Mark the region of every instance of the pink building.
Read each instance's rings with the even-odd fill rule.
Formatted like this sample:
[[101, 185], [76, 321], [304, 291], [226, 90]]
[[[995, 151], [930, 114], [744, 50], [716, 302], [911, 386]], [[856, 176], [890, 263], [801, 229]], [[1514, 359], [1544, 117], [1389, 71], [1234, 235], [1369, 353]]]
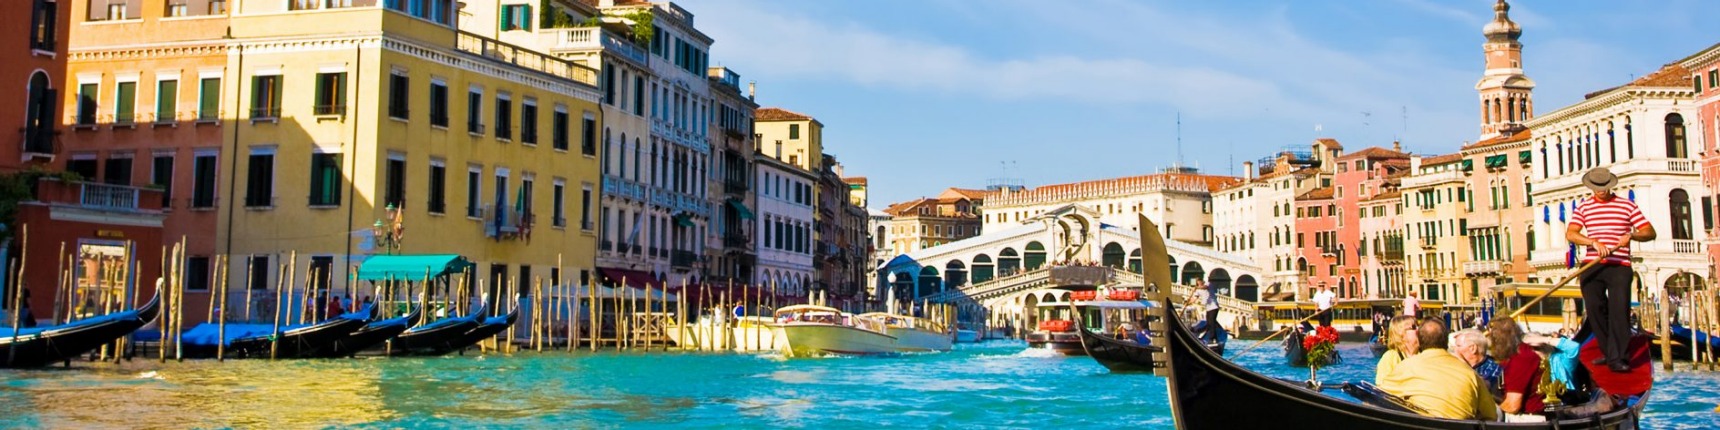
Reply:
[[[1309, 297], [1322, 285], [1328, 285], [1339, 291], [1338, 258], [1340, 246], [1337, 240], [1338, 216], [1333, 216], [1337, 210], [1334, 198], [1334, 187], [1327, 186], [1314, 189], [1296, 197], [1295, 205], [1296, 222], [1295, 227], [1296, 266], [1301, 272], [1302, 282]], [[1345, 297], [1343, 292], [1339, 292], [1340, 297]]]
[[1395, 144], [1393, 149], [1371, 147], [1337, 157], [1334, 173], [1333, 198], [1335, 212], [1327, 214], [1336, 218], [1334, 261], [1336, 268], [1332, 285], [1339, 296], [1345, 298], [1356, 298], [1367, 297], [1368, 293], [1362, 281], [1361, 259], [1365, 246], [1359, 244], [1362, 238], [1360, 222], [1364, 216], [1358, 204], [1382, 192], [1382, 187], [1391, 171], [1407, 169], [1409, 156], [1401, 151], [1401, 146]]

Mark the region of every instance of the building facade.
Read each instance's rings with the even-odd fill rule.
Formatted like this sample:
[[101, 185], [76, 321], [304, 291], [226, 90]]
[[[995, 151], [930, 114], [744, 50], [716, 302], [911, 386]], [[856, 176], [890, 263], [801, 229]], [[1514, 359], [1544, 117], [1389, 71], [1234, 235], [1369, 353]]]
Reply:
[[782, 295], [802, 296], [811, 290], [815, 273], [814, 256], [815, 191], [818, 176], [773, 157], [760, 156], [756, 158], [757, 201], [758, 209], [755, 229], [759, 234], [756, 248], [757, 262], [753, 279], [760, 284], [769, 286]]
[[1701, 148], [1702, 176], [1707, 191], [1701, 200], [1701, 210], [1703, 229], [1710, 232], [1706, 246], [1710, 262], [1708, 273], [1711, 279], [1720, 267], [1720, 235], [1712, 234], [1720, 197], [1720, 152], [1715, 149], [1720, 143], [1720, 43], [1682, 60], [1680, 64], [1691, 72], [1692, 87], [1696, 97], [1695, 108], [1697, 113], [1696, 126], [1689, 129], [1695, 147]]
[[[226, 171], [215, 186], [223, 205], [217, 209], [217, 253], [239, 255], [272, 255], [295, 251], [298, 260], [284, 262], [316, 289], [358, 294], [344, 280], [368, 255], [450, 253], [463, 255], [478, 265], [468, 275], [475, 290], [496, 299], [509, 287], [524, 290], [537, 283], [587, 282], [595, 277], [599, 168], [600, 98], [597, 70], [455, 28], [456, 2], [438, 0], [408, 8], [399, 4], [303, 9], [301, 4], [247, 2], [231, 13], [230, 52], [224, 65], [222, 151], [215, 166]], [[235, 261], [233, 273], [244, 273], [246, 264]]]
[[722, 192], [712, 193], [714, 210], [707, 249], [706, 279], [712, 282], [733, 282], [740, 285], [752, 285], [757, 256], [754, 244], [757, 200], [755, 196], [754, 177], [757, 154], [753, 131], [753, 114], [758, 107], [751, 94], [741, 94], [739, 75], [727, 68], [712, 67], [709, 74], [711, 94], [717, 115], [712, 134], [720, 143], [712, 147], [711, 189]]
[[1462, 167], [1463, 156], [1456, 153], [1430, 157], [1412, 157], [1410, 169], [1412, 174], [1402, 180], [1401, 189], [1405, 206], [1404, 217], [1407, 279], [1406, 286], [1425, 300], [1439, 300], [1458, 304], [1467, 303], [1479, 294], [1464, 281], [1461, 270], [1462, 262], [1470, 261], [1468, 241], [1468, 216], [1473, 204]]
[[43, 165], [53, 161], [61, 138], [59, 123], [65, 105], [62, 100], [67, 92], [67, 61], [74, 2], [49, 0], [16, 0], [0, 5], [0, 29], [5, 29], [0, 49], [8, 59], [0, 68], [0, 83], [24, 91], [14, 93], [13, 99], [0, 104], [0, 130], [17, 130], [16, 134], [3, 139], [7, 143], [0, 146], [0, 172], [13, 172], [32, 165]]
[[1101, 214], [1101, 222], [1134, 230], [1138, 223], [1137, 215], [1145, 215], [1161, 225], [1165, 239], [1212, 247], [1214, 243], [1212, 192], [1241, 181], [1236, 177], [1200, 174], [1193, 168], [1172, 167], [1155, 174], [1042, 186], [1035, 188], [1016, 190], [1004, 188], [985, 199], [983, 217], [985, 228], [1007, 228], [1051, 210], [1074, 204], [1089, 208]]
[[1565, 275], [1570, 246], [1563, 233], [1571, 211], [1592, 193], [1579, 182], [1584, 172], [1598, 166], [1610, 169], [1620, 179], [1614, 193], [1634, 200], [1660, 235], [1656, 240], [1632, 244], [1632, 258], [1642, 262], [1637, 270], [1644, 286], [1682, 287], [1706, 281], [1710, 262], [1706, 252], [1707, 230], [1697, 228], [1696, 203], [1704, 189], [1696, 152], [1689, 133], [1700, 111], [1691, 103], [1696, 98], [1690, 70], [1675, 62], [1627, 84], [1587, 95], [1583, 101], [1528, 120], [1533, 161], [1531, 185], [1535, 227], [1531, 260], [1542, 282], [1551, 282]]
[[1364, 278], [1368, 276], [1361, 267], [1362, 256], [1368, 252], [1360, 224], [1368, 215], [1361, 207], [1361, 203], [1384, 191], [1393, 173], [1407, 170], [1409, 155], [1401, 152], [1401, 146], [1394, 144], [1393, 148], [1371, 147], [1337, 156], [1333, 176], [1334, 180], [1332, 200], [1335, 212], [1328, 214], [1337, 218], [1334, 234], [1333, 258], [1336, 268], [1331, 285], [1341, 298], [1360, 298], [1377, 297], [1374, 291], [1368, 289]]
[[966, 190], [951, 188], [933, 198], [921, 198], [892, 205], [882, 210], [891, 219], [887, 235], [889, 254], [898, 255], [938, 246], [980, 235], [982, 223], [976, 211], [977, 206], [968, 196]]

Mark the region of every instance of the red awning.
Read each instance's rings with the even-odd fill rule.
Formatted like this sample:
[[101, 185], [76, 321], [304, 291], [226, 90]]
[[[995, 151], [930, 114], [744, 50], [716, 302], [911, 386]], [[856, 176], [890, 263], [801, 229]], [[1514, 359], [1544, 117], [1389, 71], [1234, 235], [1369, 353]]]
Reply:
[[623, 285], [635, 288], [644, 288], [648, 285], [652, 285], [655, 288], [662, 288], [660, 281], [655, 276], [648, 272], [638, 270], [615, 268], [604, 268], [600, 267], [598, 270], [601, 277], [601, 283], [608, 285]]

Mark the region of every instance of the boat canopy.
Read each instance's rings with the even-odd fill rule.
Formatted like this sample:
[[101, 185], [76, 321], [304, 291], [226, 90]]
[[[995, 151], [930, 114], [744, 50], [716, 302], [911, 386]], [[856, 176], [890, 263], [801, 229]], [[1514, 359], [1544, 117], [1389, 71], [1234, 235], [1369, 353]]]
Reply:
[[431, 278], [461, 272], [475, 265], [457, 254], [428, 254], [426, 255], [380, 255], [368, 257], [358, 269], [357, 280], [373, 281], [394, 280], [421, 280], [427, 273]]
[[784, 307], [777, 309], [776, 314], [781, 315], [786, 313], [803, 312], [815, 313], [819, 312], [834, 313], [839, 314], [843, 312], [838, 309], [824, 306], [812, 305], [806, 305], [793, 305]]
[[[1096, 308], [1119, 309], [1145, 309], [1154, 307], [1153, 303], [1145, 301], [1103, 300], [1095, 300], [1087, 301], [1075, 301], [1076, 305], [1084, 308], [1091, 307]], [[1040, 302], [1036, 307], [1045, 308], [1065, 308], [1070, 306], [1070, 302], [1058, 301], [1053, 301], [1049, 302]]]

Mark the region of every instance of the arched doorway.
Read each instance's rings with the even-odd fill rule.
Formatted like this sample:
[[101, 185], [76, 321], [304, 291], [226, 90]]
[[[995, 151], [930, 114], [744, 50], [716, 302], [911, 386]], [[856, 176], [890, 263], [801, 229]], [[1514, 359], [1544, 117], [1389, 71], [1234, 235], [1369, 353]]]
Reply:
[[1128, 265], [1128, 271], [1132, 273], [1143, 274], [1142, 269], [1142, 255], [1140, 249], [1135, 249], [1129, 254]]
[[1199, 263], [1191, 261], [1191, 262], [1184, 264], [1181, 273], [1181, 279], [1183, 279], [1185, 284], [1192, 282], [1195, 280], [1205, 278], [1205, 271]]
[[977, 254], [972, 261], [972, 270], [970, 275], [972, 283], [976, 284], [985, 282], [991, 280], [994, 276], [995, 267], [992, 263], [991, 257], [985, 254]]
[[1026, 252], [1024, 257], [1025, 269], [1029, 271], [1036, 270], [1045, 264], [1046, 258], [1046, 253], [1043, 244], [1037, 241], [1030, 241], [1025, 248]]
[[916, 284], [916, 290], [913, 297], [917, 298], [936, 293], [941, 292], [942, 288], [942, 283], [937, 268], [930, 266], [926, 266], [921, 269]]
[[945, 271], [945, 284], [947, 288], [959, 288], [966, 284], [968, 274], [965, 266], [961, 260], [951, 260], [946, 264]]
[[1232, 288], [1232, 279], [1226, 270], [1221, 268], [1214, 268], [1206, 281], [1217, 290], [1218, 294], [1227, 296], [1232, 295], [1231, 286]]
[[1115, 241], [1107, 244], [1103, 247], [1101, 263], [1105, 266], [1117, 269], [1123, 269], [1125, 262], [1125, 253], [1123, 247]]
[[1259, 286], [1256, 279], [1250, 275], [1242, 275], [1235, 281], [1235, 297], [1242, 300], [1255, 301], [1259, 301]]
[[1008, 277], [1020, 271], [1021, 267], [1021, 258], [1015, 249], [1006, 247], [1000, 252], [998, 262], [998, 276], [1003, 277]]

